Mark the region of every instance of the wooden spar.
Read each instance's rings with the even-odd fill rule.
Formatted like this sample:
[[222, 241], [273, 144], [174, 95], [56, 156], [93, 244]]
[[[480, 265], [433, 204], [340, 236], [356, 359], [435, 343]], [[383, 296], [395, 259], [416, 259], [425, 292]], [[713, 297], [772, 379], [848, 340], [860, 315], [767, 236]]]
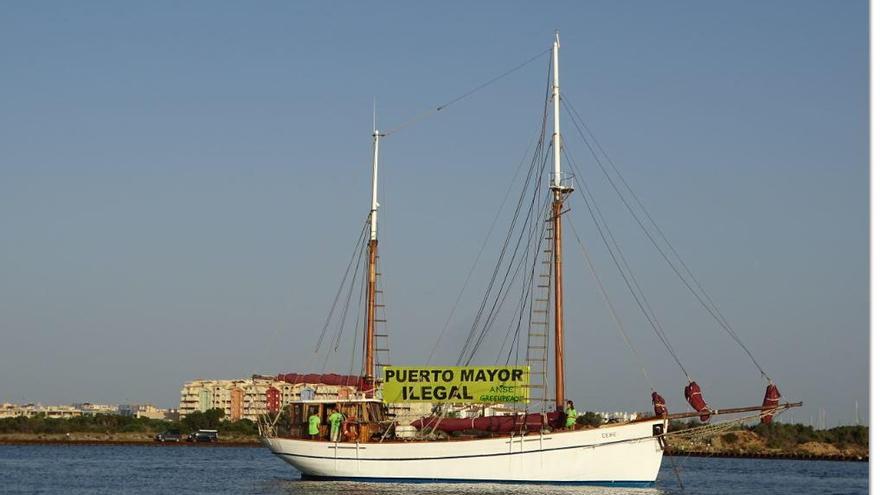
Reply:
[[378, 169], [379, 139], [381, 135], [378, 130], [373, 131], [372, 188], [370, 218], [370, 235], [368, 243], [368, 261], [365, 317], [363, 374], [368, 398], [373, 396], [372, 392], [374, 381], [375, 355], [375, 327], [376, 287], [376, 264], [378, 241], [377, 235], [378, 187]]
[[553, 68], [553, 77], [552, 96], [554, 111], [553, 155], [553, 171], [551, 185], [551, 190], [553, 194], [552, 213], [552, 247], [553, 263], [552, 267], [554, 298], [555, 401], [556, 409], [560, 411], [564, 410], [565, 404], [564, 326], [563, 297], [562, 246], [562, 224], [561, 217], [565, 195], [571, 189], [562, 185], [561, 161], [560, 100], [558, 58], [559, 40], [557, 31], [552, 50]]
[[554, 199], [552, 206], [553, 267], [554, 283], [554, 313], [555, 339], [554, 343], [555, 353], [555, 381], [556, 385], [555, 400], [557, 410], [563, 410], [565, 405], [565, 376], [564, 353], [563, 286], [562, 261], [562, 234], [561, 229], [562, 223], [561, 219], [563, 203], [561, 190], [557, 189], [553, 191]]
[[[722, 409], [718, 409], [700, 412], [696, 411], [669, 414], [665, 417], [668, 419], [679, 419], [702, 416], [709, 415], [722, 415], [749, 412], [755, 412], [764, 410], [764, 406], [752, 406], [736, 408]], [[794, 403], [788, 403], [780, 404], [777, 406], [770, 409], [775, 412], [796, 407], [801, 407], [804, 402], [798, 402]]]
[[375, 358], [374, 356], [375, 326], [376, 278], [376, 272], [377, 240], [373, 239], [368, 242], [368, 272], [366, 300], [366, 319], [364, 343], [365, 352], [364, 365], [364, 376], [367, 382], [367, 386], [368, 390], [372, 388]]

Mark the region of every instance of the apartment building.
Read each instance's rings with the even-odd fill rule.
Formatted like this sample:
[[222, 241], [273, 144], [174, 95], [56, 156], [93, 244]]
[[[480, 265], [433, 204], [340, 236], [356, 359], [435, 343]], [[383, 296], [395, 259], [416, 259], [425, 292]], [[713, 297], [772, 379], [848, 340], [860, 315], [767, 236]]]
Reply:
[[68, 405], [55, 405], [45, 406], [37, 404], [16, 404], [4, 403], [0, 405], [0, 418], [6, 418], [23, 416], [24, 417], [33, 417], [41, 414], [49, 418], [68, 418], [82, 416], [83, 412], [78, 408]]
[[185, 383], [182, 389], [178, 412], [181, 419], [197, 411], [203, 412], [211, 409], [218, 408], [224, 411], [226, 419], [233, 421], [244, 419], [255, 421], [262, 415], [267, 413], [272, 405], [274, 409], [281, 408], [300, 398], [303, 390], [308, 389], [307, 395], [317, 398], [346, 397], [355, 392], [355, 386], [344, 386], [296, 383], [291, 383], [270, 379], [252, 378], [254, 379], [220, 380], [210, 380], [200, 379]]
[[86, 402], [87, 403], [74, 403], [72, 407], [80, 410], [83, 416], [93, 416], [101, 414], [110, 415], [118, 414], [118, 410], [119, 406], [108, 404], [98, 404]]
[[118, 406], [118, 414], [126, 416], [133, 416], [137, 418], [143, 418], [165, 420], [171, 421], [179, 419], [176, 409], [167, 409], [159, 408], [151, 404], [123, 404]]

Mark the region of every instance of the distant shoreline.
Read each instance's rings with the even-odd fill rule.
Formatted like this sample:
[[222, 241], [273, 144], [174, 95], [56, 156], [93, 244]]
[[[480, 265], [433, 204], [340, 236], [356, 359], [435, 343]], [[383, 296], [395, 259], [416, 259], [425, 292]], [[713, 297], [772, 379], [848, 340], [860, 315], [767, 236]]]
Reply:
[[771, 452], [759, 453], [751, 452], [747, 453], [731, 452], [715, 452], [697, 451], [675, 450], [667, 449], [663, 455], [674, 457], [707, 457], [730, 458], [761, 459], [775, 459], [829, 461], [858, 462], [869, 462], [869, 457], [843, 454], [824, 455], [801, 453], [791, 453]]
[[[143, 439], [127, 439], [37, 438], [19, 438], [0, 438], [0, 446], [56, 445], [85, 446], [89, 445], [100, 446], [135, 446], [158, 447], [236, 447], [251, 448], [260, 447], [261, 443], [256, 439], [240, 439], [221, 441], [213, 443], [203, 442], [161, 442]], [[814, 460], [852, 462], [869, 462], [869, 456], [861, 456], [840, 454], [834, 455], [824, 455], [796, 453], [766, 452], [762, 453], [752, 452], [718, 452], [692, 451], [676, 449], [667, 449], [663, 455], [674, 457], [705, 457], [765, 459]]]
[[90, 439], [5, 439], [0, 438], [0, 446], [48, 445], [62, 445], [81, 446], [85, 445], [106, 446], [143, 446], [166, 447], [261, 447], [259, 440], [242, 440], [211, 442], [162, 442], [146, 440], [136, 440], [122, 439], [118, 440], [110, 439], [104, 440]]

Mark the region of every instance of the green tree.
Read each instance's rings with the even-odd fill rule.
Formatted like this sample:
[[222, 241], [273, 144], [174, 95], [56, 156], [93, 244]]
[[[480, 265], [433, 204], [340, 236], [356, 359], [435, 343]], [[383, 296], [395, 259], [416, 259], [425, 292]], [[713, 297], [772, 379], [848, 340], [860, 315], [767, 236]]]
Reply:
[[577, 418], [576, 423], [581, 425], [585, 425], [589, 426], [594, 427], [601, 425], [603, 421], [602, 417], [597, 413], [588, 411], [582, 415]]
[[219, 429], [221, 422], [225, 415], [224, 410], [216, 408], [203, 412], [197, 411], [188, 415], [180, 421], [185, 430], [196, 431], [202, 429]]

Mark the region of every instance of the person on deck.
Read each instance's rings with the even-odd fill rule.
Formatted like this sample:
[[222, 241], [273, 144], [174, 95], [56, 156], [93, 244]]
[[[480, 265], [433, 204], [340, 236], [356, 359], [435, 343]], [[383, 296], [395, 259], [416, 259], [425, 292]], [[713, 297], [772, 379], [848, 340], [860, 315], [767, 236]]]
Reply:
[[330, 433], [330, 440], [335, 442], [339, 442], [340, 428], [341, 424], [345, 418], [344, 415], [334, 408], [333, 408], [330, 415], [328, 416], [328, 420], [331, 428]]
[[565, 427], [570, 430], [573, 430], [575, 427], [578, 414], [574, 406], [573, 401], [569, 400], [567, 404], [564, 412], [566, 417]]
[[321, 421], [320, 417], [317, 413], [317, 410], [313, 409], [311, 414], [308, 419], [308, 433], [312, 439], [316, 439], [319, 434], [319, 428]]

